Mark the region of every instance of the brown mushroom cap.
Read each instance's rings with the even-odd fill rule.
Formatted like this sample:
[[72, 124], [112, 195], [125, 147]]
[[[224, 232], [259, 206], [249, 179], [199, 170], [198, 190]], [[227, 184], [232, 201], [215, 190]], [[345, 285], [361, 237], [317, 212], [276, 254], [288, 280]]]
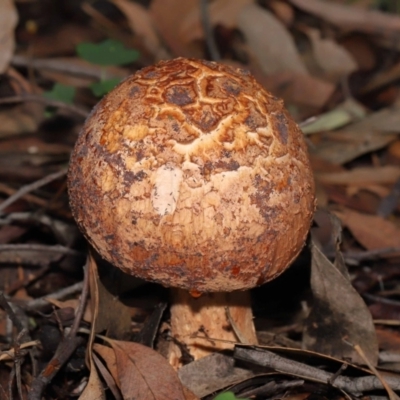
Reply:
[[285, 270], [302, 249], [311, 222], [314, 209], [314, 183], [303, 134], [284, 108], [282, 102], [262, 88], [248, 72], [212, 62], [179, 58], [142, 69], [126, 79], [101, 100], [85, 123], [72, 155], [69, 172], [69, 193], [73, 215], [87, 238], [103, 257], [126, 272], [164, 285], [203, 292], [226, 291], [251, 288], [274, 278]]

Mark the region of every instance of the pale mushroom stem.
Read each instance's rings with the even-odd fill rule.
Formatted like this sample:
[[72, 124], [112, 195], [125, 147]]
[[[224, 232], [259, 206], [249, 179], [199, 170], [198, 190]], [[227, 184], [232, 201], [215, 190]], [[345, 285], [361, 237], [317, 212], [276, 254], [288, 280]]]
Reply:
[[[171, 313], [171, 335], [182, 345], [186, 348], [192, 356], [196, 360], [217, 351], [233, 348], [235, 343], [257, 344], [257, 339], [253, 321], [250, 293], [247, 291], [223, 293], [207, 293], [195, 298], [187, 291], [180, 289], [171, 289], [172, 298]], [[180, 347], [175, 342], [171, 341], [169, 353], [169, 361], [174, 368], [178, 368], [182, 365], [181, 360], [182, 353]]]

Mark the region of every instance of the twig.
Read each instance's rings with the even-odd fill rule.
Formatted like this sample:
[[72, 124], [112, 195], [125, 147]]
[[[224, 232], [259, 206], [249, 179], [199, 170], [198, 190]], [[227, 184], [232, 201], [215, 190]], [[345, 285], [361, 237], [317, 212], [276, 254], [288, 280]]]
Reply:
[[285, 392], [290, 389], [293, 389], [304, 385], [304, 380], [298, 380], [284, 381], [279, 383], [271, 381], [257, 388], [248, 390], [240, 393], [241, 397], [249, 398], [251, 396], [273, 396], [278, 393]]
[[344, 256], [346, 260], [349, 259], [360, 261], [363, 261], [372, 259], [377, 258], [381, 256], [392, 254], [396, 254], [400, 253], [400, 247], [388, 247], [386, 248], [381, 248], [372, 250], [362, 251], [348, 251], [343, 253], [343, 257]]
[[74, 321], [71, 329], [67, 335], [62, 341], [58, 347], [53, 357], [44, 369], [33, 381], [28, 394], [28, 400], [41, 400], [43, 392], [46, 386], [48, 385], [59, 370], [68, 360], [79, 346], [84, 343], [84, 339], [77, 335], [78, 330], [83, 314], [89, 291], [89, 281], [88, 260], [84, 268], [85, 272], [81, 295], [80, 304], [76, 312]]
[[31, 94], [23, 94], [19, 95], [1, 98], [0, 100], [0, 104], [12, 104], [24, 102], [36, 102], [44, 104], [47, 106], [52, 107], [63, 109], [84, 118], [88, 117], [89, 111], [80, 108], [76, 106], [59, 101], [49, 99], [41, 95]]
[[51, 182], [60, 178], [66, 175], [67, 169], [65, 168], [59, 171], [48, 175], [34, 182], [29, 184], [22, 187], [15, 193], [6, 200], [0, 204], [0, 214], [3, 210], [26, 194], [38, 189], [39, 188], [46, 185]]
[[368, 293], [363, 293], [362, 296], [364, 298], [370, 301], [371, 301], [383, 304], [391, 305], [396, 307], [400, 307], [400, 301], [389, 299], [379, 296], [372, 295]]
[[0, 263], [23, 264], [42, 267], [47, 266], [51, 263], [57, 261], [64, 256], [67, 255], [75, 257], [79, 257], [83, 255], [77, 251], [61, 245], [23, 244], [0, 244]]
[[89, 258], [88, 257], [86, 263], [84, 267], [84, 278], [82, 288], [82, 292], [79, 304], [75, 314], [75, 318], [73, 324], [69, 333], [69, 337], [76, 336], [78, 331], [80, 323], [83, 317], [85, 309], [89, 291], [89, 272], [88, 263]]
[[[7, 351], [0, 352], [0, 361], [8, 360], [12, 360], [14, 357], [14, 353], [15, 355], [14, 349], [11, 348], [10, 350], [5, 350]], [[38, 340], [33, 340], [31, 341], [25, 342], [20, 345], [21, 350], [22, 349], [26, 349], [32, 347], [34, 347], [40, 344], [40, 341]]]
[[[45, 200], [41, 198], [31, 194], [26, 194], [22, 196], [22, 198], [29, 202], [37, 205], [41, 207], [46, 207], [48, 202]], [[10, 196], [14, 195], [17, 191], [17, 190], [5, 184], [0, 182], [0, 192]]]
[[106, 79], [117, 78], [123, 78], [127, 73], [124, 74], [124, 70], [119, 73], [111, 73], [106, 70], [106, 76], [104, 76], [104, 68], [96, 65], [83, 65], [73, 60], [57, 59], [53, 58], [45, 59], [33, 59], [29, 57], [21, 55], [13, 55], [11, 62], [14, 66], [21, 67], [29, 67], [43, 71], [44, 70], [53, 71], [71, 75], [99, 80], [105, 77]]
[[58, 300], [77, 293], [83, 289], [83, 282], [79, 282], [75, 284], [65, 288], [59, 290], [51, 294], [38, 298], [31, 300], [24, 305], [20, 306], [26, 310], [33, 311], [45, 307], [49, 305], [48, 298], [56, 299]]
[[[235, 358], [273, 369], [279, 372], [310, 380], [327, 384], [331, 381], [334, 374], [315, 367], [310, 366], [296, 361], [285, 358], [265, 349], [260, 349], [249, 347], [242, 347], [236, 346], [234, 354]], [[384, 386], [376, 376], [367, 376], [352, 378], [345, 376], [337, 376], [332, 386], [350, 393], [354, 395], [359, 395], [365, 392], [376, 390], [383, 390]], [[398, 391], [400, 390], [400, 379], [395, 377], [390, 376], [386, 378], [386, 382], [391, 389]]]
[[83, 254], [66, 246], [58, 245], [52, 245], [30, 244], [0, 244], [0, 252], [7, 251], [36, 251], [45, 252], [58, 253], [68, 255], [73, 255], [78, 256]]
[[222, 60], [217, 46], [214, 38], [212, 26], [209, 18], [208, 5], [208, 0], [200, 0], [200, 6], [201, 20], [205, 36], [207, 47], [209, 51], [212, 60], [217, 61]]
[[2, 290], [0, 293], [0, 307], [5, 311], [7, 315], [10, 319], [17, 330], [20, 332], [24, 331], [26, 333], [23, 325], [6, 299]]
[[393, 391], [389, 386], [386, 381], [380, 373], [372, 364], [365, 354], [361, 347], [358, 344], [353, 346], [355, 350], [363, 360], [369, 368], [375, 375], [377, 377], [388, 394], [390, 400], [400, 400], [399, 398]]

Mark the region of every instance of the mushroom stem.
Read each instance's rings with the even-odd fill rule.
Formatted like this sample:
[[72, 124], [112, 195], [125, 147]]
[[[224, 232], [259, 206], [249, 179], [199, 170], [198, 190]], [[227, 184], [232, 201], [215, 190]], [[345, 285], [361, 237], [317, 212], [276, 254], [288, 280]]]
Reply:
[[[178, 368], [182, 365], [181, 359], [182, 355], [181, 348], [185, 348], [195, 360], [199, 359], [216, 351], [227, 349], [232, 349], [235, 343], [258, 344], [254, 326], [250, 295], [249, 291], [222, 293], [206, 293], [197, 298], [193, 297], [189, 292], [181, 289], [172, 289], [171, 322], [171, 334], [175, 341], [171, 342], [169, 353], [169, 361], [173, 367]], [[181, 346], [177, 346], [178, 341]]]

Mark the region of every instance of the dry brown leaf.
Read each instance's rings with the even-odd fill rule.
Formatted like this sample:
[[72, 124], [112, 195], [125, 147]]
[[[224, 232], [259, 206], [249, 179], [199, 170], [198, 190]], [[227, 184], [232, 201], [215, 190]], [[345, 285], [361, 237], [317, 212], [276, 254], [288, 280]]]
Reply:
[[[80, 304], [80, 300], [78, 299], [70, 299], [65, 301], [61, 301], [56, 299], [50, 298], [46, 298], [47, 301], [51, 304], [52, 304], [61, 309], [66, 308], [72, 308], [75, 310], [77, 309], [79, 304]], [[83, 320], [87, 322], [91, 322], [92, 320], [92, 316], [90, 307], [87, 305], [84, 312], [83, 319]]]
[[14, 30], [16, 26], [18, 21], [18, 17], [17, 10], [15, 6], [14, 1], [10, 0], [2, 0], [0, 3], [0, 49], [1, 47], [0, 56], [0, 74], [5, 72], [8, 67], [11, 59], [14, 52], [15, 47]]
[[202, 58], [203, 54], [201, 46], [197, 46], [187, 42], [181, 33], [182, 25], [186, 19], [193, 11], [199, 7], [199, 0], [152, 0], [149, 11], [151, 16], [158, 31], [175, 56]]
[[367, 130], [360, 134], [356, 131], [354, 132], [348, 129], [345, 131], [336, 131], [323, 134], [321, 142], [316, 145], [311, 151], [314, 155], [332, 163], [340, 165], [350, 161], [364, 154], [383, 148], [391, 142], [396, 139], [397, 135], [391, 134], [371, 132]]
[[286, 26], [290, 27], [293, 23], [295, 18], [295, 13], [293, 7], [285, 2], [280, 0], [270, 0], [268, 6], [269, 4], [269, 7], [280, 21]]
[[290, 71], [306, 75], [308, 72], [297, 50], [293, 39], [287, 29], [272, 13], [261, 7], [255, 4], [249, 4], [242, 9], [238, 19], [238, 27], [243, 33], [254, 57], [258, 60], [259, 65], [265, 74], [269, 75], [280, 72]]
[[150, 348], [137, 343], [105, 339], [112, 347], [115, 353], [115, 357], [118, 373], [118, 380], [123, 397], [127, 399], [132, 398], [139, 400], [185, 400], [184, 390], [182, 385], [176, 372], [164, 357], [157, 352]]
[[335, 83], [339, 83], [342, 79], [357, 70], [357, 65], [351, 54], [348, 53], [347, 50], [330, 38], [321, 38], [321, 32], [317, 29], [308, 27], [303, 29], [303, 31], [308, 37], [311, 43], [312, 49], [312, 55], [315, 65], [315, 74], [320, 77]]
[[342, 220], [342, 224], [350, 230], [358, 242], [367, 249], [370, 250], [385, 248], [400, 248], [400, 228], [390, 221], [386, 220], [381, 217], [373, 215], [362, 214], [352, 210], [347, 209], [343, 209], [334, 213]]
[[[351, 54], [353, 58], [356, 62], [359, 70], [364, 71], [369, 71], [376, 67], [377, 61], [377, 56], [375, 53], [373, 45], [367, 36], [357, 33], [353, 33], [346, 37], [341, 40], [340, 44]], [[380, 71], [379, 76], [385, 71]]]
[[395, 15], [372, 10], [368, 10], [346, 4], [339, 4], [331, 1], [311, 0], [289, 0], [289, 2], [304, 11], [314, 15], [341, 28], [346, 30], [363, 32], [388, 38], [393, 40], [400, 32], [400, 17]]
[[393, 106], [379, 110], [370, 114], [364, 118], [348, 127], [343, 131], [349, 131], [356, 132], [360, 135], [365, 134], [372, 134], [377, 132], [388, 133], [396, 133], [400, 132], [400, 103], [398, 100]]
[[102, 345], [94, 342], [93, 347], [93, 351], [94, 351], [104, 360], [111, 375], [118, 386], [119, 388], [120, 386], [116, 361], [115, 353], [113, 349], [107, 346]]
[[[210, 3], [208, 10], [210, 22], [212, 26], [219, 24], [227, 28], [236, 28], [238, 18], [244, 6], [254, 3], [254, 0], [235, 0], [234, 2], [230, 0], [216, 0]], [[193, 9], [182, 22], [180, 33], [187, 43], [194, 40], [204, 39], [204, 31], [201, 23], [199, 6]]]
[[314, 300], [311, 312], [306, 321], [306, 325], [303, 334], [303, 348], [341, 359], [349, 359], [354, 362], [363, 363], [358, 354], [349, 343], [362, 345], [369, 359], [373, 365], [377, 365], [378, 355], [378, 345], [373, 322], [371, 315], [364, 301], [353, 287], [350, 281], [334, 264], [329, 261], [316, 244], [312, 240], [311, 247], [312, 257], [311, 286]]
[[383, 184], [394, 184], [400, 177], [400, 167], [394, 166], [383, 166], [381, 167], [359, 167], [348, 171], [327, 173], [318, 173], [317, 171], [315, 175], [317, 180], [324, 183], [340, 185], [346, 185], [348, 184], [362, 186], [360, 185]]
[[379, 197], [379, 198], [383, 198], [389, 195], [391, 191], [390, 189], [384, 186], [378, 185], [364, 185], [360, 187], [361, 186], [355, 185], [348, 185], [346, 189], [346, 194], [349, 196], [353, 196], [360, 192], [362, 190], [364, 190], [373, 194]]
[[89, 364], [90, 370], [89, 380], [87, 385], [78, 400], [105, 400], [105, 395], [102, 383], [98, 375], [92, 356], [92, 348], [95, 336], [97, 319], [99, 310], [99, 293], [97, 285], [98, 276], [97, 265], [91, 253], [87, 256], [89, 257], [87, 264], [87, 270], [85, 273], [89, 274], [90, 300], [91, 311], [93, 316], [93, 320], [91, 326], [89, 338], [87, 346], [86, 359], [87, 364]]
[[106, 332], [108, 336], [118, 339], [124, 339], [130, 336], [131, 330], [131, 322], [130, 309], [119, 301], [120, 300], [108, 291], [98, 276], [97, 268], [92, 268], [90, 277], [91, 279], [91, 294], [93, 289], [97, 293], [91, 301], [92, 313], [96, 309], [95, 320], [95, 333]]
[[145, 48], [153, 55], [155, 60], [167, 59], [171, 58], [166, 49], [162, 45], [155, 28], [154, 23], [148, 11], [140, 4], [125, 0], [113, 0], [113, 3], [124, 13], [128, 20], [131, 30], [140, 37]]
[[95, 365], [91, 360], [91, 368], [88, 382], [85, 388], [80, 396], [79, 395], [79, 400], [105, 400], [106, 396], [104, 390], [103, 385], [98, 374]]
[[262, 75], [253, 69], [252, 71], [258, 80], [265, 88], [273, 93], [280, 98], [284, 99], [285, 103], [308, 106], [318, 110], [325, 105], [335, 90], [335, 85], [329, 82], [324, 81], [320, 79], [307, 74], [303, 74], [289, 71], [273, 74], [269, 76]]
[[[45, 105], [35, 102], [28, 102], [19, 104], [0, 112], [0, 125], [1, 127], [0, 138], [28, 133], [36, 131], [39, 124], [44, 118]], [[9, 81], [16, 95], [22, 95], [26, 93], [40, 93], [41, 90], [31, 84], [23, 75], [13, 68], [9, 67], [6, 72], [10, 79]]]

